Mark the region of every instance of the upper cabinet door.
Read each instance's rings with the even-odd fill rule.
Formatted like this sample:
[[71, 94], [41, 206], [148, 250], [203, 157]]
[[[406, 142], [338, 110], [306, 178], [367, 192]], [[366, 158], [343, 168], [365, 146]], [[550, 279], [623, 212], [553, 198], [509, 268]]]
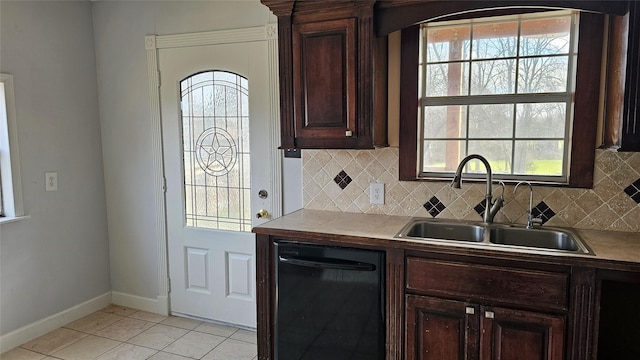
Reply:
[[387, 37], [376, 38], [374, 31], [373, 8], [375, 0], [294, 1], [290, 0], [261, 0], [278, 18], [278, 34], [280, 74], [281, 148], [334, 149], [370, 149], [376, 146], [387, 146]]
[[353, 18], [334, 20], [293, 25], [293, 61], [294, 107], [296, 145], [300, 147], [329, 145], [346, 137], [345, 145], [353, 138], [359, 136], [356, 124], [356, 37], [355, 30], [357, 21]]

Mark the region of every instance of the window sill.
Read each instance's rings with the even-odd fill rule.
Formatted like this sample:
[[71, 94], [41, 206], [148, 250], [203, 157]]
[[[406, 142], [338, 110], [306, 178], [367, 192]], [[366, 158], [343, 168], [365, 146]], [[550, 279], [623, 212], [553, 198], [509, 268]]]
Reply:
[[0, 220], [0, 225], [3, 224], [20, 221], [21, 220], [25, 220], [30, 218], [30, 216], [28, 215], [22, 215], [24, 216], [6, 217], [1, 217]]

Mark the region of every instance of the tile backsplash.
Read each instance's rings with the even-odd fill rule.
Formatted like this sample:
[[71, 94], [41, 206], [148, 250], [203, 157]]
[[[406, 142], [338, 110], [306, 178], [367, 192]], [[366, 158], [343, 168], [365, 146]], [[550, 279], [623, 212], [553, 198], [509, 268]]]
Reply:
[[[464, 182], [461, 189], [451, 189], [448, 181], [410, 182], [398, 180], [398, 148], [383, 148], [374, 150], [306, 150], [302, 152], [303, 170], [303, 199], [305, 208], [336, 211], [474, 220], [482, 220], [484, 193], [487, 185], [483, 182]], [[533, 214], [540, 217], [546, 225], [590, 229], [640, 232], [640, 153], [623, 153], [607, 150], [597, 150], [593, 189], [573, 189], [557, 187], [534, 186], [533, 205]], [[507, 185], [505, 193], [505, 205], [495, 217], [496, 222], [526, 223], [529, 203], [529, 190], [525, 187], [513, 193], [514, 186]], [[385, 183], [385, 205], [371, 205], [369, 199], [369, 183]], [[494, 185], [494, 194], [500, 194], [499, 185]]]

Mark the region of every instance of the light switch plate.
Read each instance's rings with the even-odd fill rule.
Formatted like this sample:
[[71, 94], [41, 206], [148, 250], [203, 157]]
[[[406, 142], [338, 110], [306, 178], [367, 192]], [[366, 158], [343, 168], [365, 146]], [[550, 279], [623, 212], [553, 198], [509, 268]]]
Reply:
[[57, 191], [58, 187], [58, 179], [57, 172], [46, 172], [45, 175], [45, 190], [48, 191]]
[[384, 187], [384, 183], [371, 183], [370, 186], [370, 204], [374, 204], [383, 205], [384, 203], [385, 192]]

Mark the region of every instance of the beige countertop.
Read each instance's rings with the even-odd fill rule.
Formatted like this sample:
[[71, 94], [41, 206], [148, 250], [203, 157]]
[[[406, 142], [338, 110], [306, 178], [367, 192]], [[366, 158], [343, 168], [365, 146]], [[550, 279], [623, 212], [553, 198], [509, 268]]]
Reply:
[[530, 248], [488, 247], [481, 244], [471, 244], [463, 242], [398, 239], [394, 237], [413, 217], [339, 212], [303, 209], [256, 227], [253, 231], [258, 234], [267, 234], [281, 236], [293, 236], [297, 233], [308, 233], [317, 234], [324, 237], [334, 235], [337, 241], [343, 240], [351, 243], [358, 238], [374, 240], [379, 240], [386, 246], [397, 246], [417, 250], [445, 251], [471, 253], [486, 256], [521, 256], [525, 259], [532, 259], [555, 262], [569, 261], [576, 264], [597, 266], [604, 268], [616, 268], [622, 266], [640, 269], [640, 233], [585, 230], [579, 229], [569, 229], [578, 235], [594, 254], [578, 254], [562, 252], [552, 252]]

